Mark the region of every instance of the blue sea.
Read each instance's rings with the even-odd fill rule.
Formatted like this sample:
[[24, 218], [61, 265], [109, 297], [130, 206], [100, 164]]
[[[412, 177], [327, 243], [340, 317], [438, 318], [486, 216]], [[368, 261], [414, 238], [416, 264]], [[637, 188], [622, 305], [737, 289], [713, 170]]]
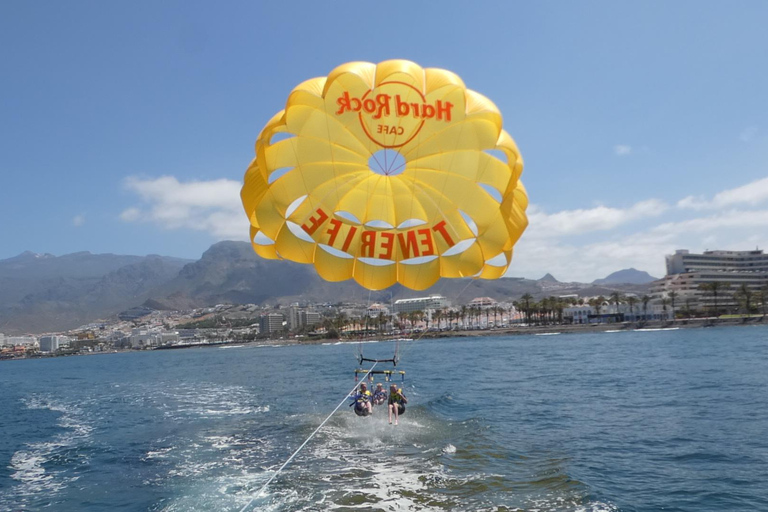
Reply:
[[249, 345], [0, 362], [0, 511], [238, 511], [250, 503], [248, 510], [294, 511], [417, 510], [526, 511], [768, 511], [768, 326], [670, 330], [418, 340], [399, 344], [408, 407], [398, 426], [388, 424], [384, 409], [360, 419], [345, 404], [255, 500], [262, 486], [353, 388], [358, 351], [371, 358], [392, 357], [394, 342], [280, 346]]

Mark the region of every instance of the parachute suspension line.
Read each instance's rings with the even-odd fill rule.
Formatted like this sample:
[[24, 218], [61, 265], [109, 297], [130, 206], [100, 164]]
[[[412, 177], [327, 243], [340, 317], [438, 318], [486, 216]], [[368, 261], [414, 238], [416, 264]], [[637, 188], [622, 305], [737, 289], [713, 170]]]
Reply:
[[[355, 386], [346, 394], [342, 400], [336, 407], [314, 431], [309, 436], [293, 453], [249, 501], [239, 512], [245, 512], [252, 504], [265, 490], [269, 485], [282, 471], [309, 442], [326, 423], [338, 410], [341, 406], [345, 404], [348, 398], [357, 388], [357, 381]], [[364, 379], [373, 371], [377, 363], [374, 363], [363, 378]]]

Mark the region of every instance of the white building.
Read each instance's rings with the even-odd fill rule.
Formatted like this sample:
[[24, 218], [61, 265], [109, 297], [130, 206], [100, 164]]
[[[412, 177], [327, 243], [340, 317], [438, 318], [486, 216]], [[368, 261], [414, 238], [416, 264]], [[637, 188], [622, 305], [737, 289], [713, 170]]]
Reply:
[[291, 331], [297, 331], [304, 327], [311, 327], [321, 323], [321, 317], [320, 313], [302, 308], [297, 306], [291, 306], [288, 311], [288, 326]]
[[52, 353], [57, 351], [64, 346], [69, 345], [69, 338], [65, 336], [55, 335], [47, 335], [41, 337], [39, 341], [40, 352]]
[[637, 322], [642, 321], [671, 321], [674, 317], [670, 306], [665, 309], [663, 305], [658, 303], [650, 303], [644, 308], [642, 303], [637, 303], [631, 306], [627, 303], [620, 303], [617, 308], [616, 304], [606, 302], [600, 309], [599, 315], [594, 306], [580, 305], [563, 308], [563, 318], [575, 324], [604, 323], [615, 321]]
[[128, 338], [132, 349], [155, 347], [178, 342], [180, 338], [178, 332], [172, 332], [170, 331], [164, 332], [157, 330], [151, 330], [136, 328], [132, 330], [131, 334]]
[[34, 336], [29, 335], [25, 336], [14, 336], [5, 338], [5, 345], [10, 346], [22, 346], [29, 347], [38, 346], [38, 339]]
[[367, 313], [368, 317], [373, 318], [377, 318], [381, 315], [388, 317], [390, 313], [389, 309], [386, 305], [378, 303], [374, 303], [367, 308]]
[[161, 345], [171, 344], [178, 343], [180, 339], [178, 332], [173, 332], [169, 331], [167, 332], [163, 332], [159, 334], [159, 341]]
[[[675, 309], [678, 310], [683, 307], [694, 309], [704, 309], [711, 306], [717, 301], [718, 307], [735, 307], [737, 304], [732, 293], [745, 284], [753, 293], [768, 285], [768, 257], [762, 250], [746, 251], [706, 251], [702, 254], [692, 254], [685, 250], [677, 250], [675, 254], [666, 256], [667, 275], [662, 279], [654, 283], [653, 292], [657, 298], [675, 298]], [[701, 285], [707, 283], [721, 283], [723, 289], [717, 298], [701, 289]]]
[[706, 251], [702, 254], [692, 254], [687, 250], [677, 250], [675, 254], [666, 256], [667, 275], [691, 272], [757, 272], [768, 273], [768, 255], [764, 254], [762, 250], [746, 251], [726, 251], [720, 250]]
[[132, 330], [129, 340], [131, 347], [135, 349], [140, 348], [144, 348], [152, 346], [153, 338], [155, 334], [150, 331], [143, 329], [136, 328]]
[[397, 313], [404, 313], [416, 311], [421, 311], [426, 312], [430, 310], [437, 310], [450, 307], [450, 301], [441, 295], [430, 295], [429, 297], [425, 297], [406, 299], [400, 299], [394, 302], [394, 311]]
[[260, 317], [260, 333], [268, 333], [281, 332], [283, 329], [284, 316], [280, 313], [270, 313]]
[[497, 301], [492, 298], [488, 297], [476, 297], [469, 302], [467, 306], [474, 307], [479, 307], [484, 309], [486, 308], [493, 307], [497, 305]]

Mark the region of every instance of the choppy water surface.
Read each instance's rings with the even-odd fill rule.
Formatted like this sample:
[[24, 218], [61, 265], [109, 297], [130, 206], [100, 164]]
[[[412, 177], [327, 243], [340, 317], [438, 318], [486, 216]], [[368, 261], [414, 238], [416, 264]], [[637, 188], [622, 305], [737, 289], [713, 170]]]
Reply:
[[[357, 418], [345, 405], [253, 505], [260, 510], [362, 510], [683, 511], [768, 510], [768, 327], [741, 327], [650, 332], [627, 332], [494, 338], [424, 340], [401, 346], [410, 406], [398, 427], [387, 425], [383, 409], [370, 418]], [[214, 348], [0, 362], [0, 510], [73, 510], [179, 511], [240, 510], [352, 388], [356, 346], [330, 344], [313, 346]], [[391, 357], [391, 343], [365, 344], [365, 355]]]

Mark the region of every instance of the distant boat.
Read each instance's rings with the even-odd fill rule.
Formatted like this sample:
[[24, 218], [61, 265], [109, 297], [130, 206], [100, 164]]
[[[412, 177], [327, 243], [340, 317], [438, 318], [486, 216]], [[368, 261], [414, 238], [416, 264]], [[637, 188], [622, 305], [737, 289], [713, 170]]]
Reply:
[[546, 336], [557, 335], [562, 334], [559, 332], [553, 332], [549, 333], [537, 333], [534, 335], [539, 336]]
[[647, 328], [635, 329], [635, 331], [643, 332], [664, 331], [671, 331], [678, 330], [681, 328], [677, 327], [672, 327], [668, 328]]

